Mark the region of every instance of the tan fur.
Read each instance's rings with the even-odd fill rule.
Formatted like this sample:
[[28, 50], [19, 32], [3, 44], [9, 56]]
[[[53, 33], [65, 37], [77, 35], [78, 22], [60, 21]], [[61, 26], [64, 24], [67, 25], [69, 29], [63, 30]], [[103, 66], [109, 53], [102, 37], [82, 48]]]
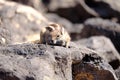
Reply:
[[50, 44], [64, 46], [68, 48], [69, 44], [69, 43], [71, 39], [68, 33], [64, 28], [65, 27], [63, 27], [58, 24], [53, 23], [51, 24], [47, 27], [42, 28], [42, 30], [40, 32], [40, 41], [36, 41], [35, 43], [39, 43]]

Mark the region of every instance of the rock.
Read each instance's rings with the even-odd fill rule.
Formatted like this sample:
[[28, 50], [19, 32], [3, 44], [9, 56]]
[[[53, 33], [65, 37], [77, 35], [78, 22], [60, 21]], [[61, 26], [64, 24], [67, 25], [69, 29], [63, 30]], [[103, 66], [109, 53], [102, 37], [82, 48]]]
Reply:
[[[105, 71], [101, 68], [104, 66], [108, 66], [105, 64], [103, 66], [99, 67], [94, 67], [93, 69], [93, 66], [97, 65], [102, 62], [100, 60], [99, 62], [99, 57], [98, 57], [95, 55], [86, 55], [83, 59], [84, 61], [85, 62], [81, 61], [81, 62], [77, 64], [73, 64], [72, 68], [73, 67], [72, 69], [73, 73], [73, 79], [76, 80], [99, 80], [97, 79], [101, 80], [105, 80], [108, 79], [108, 75], [109, 76], [109, 79], [110, 80], [114, 80], [113, 76], [110, 76], [109, 75], [111, 73], [109, 72], [103, 72]], [[91, 64], [86, 64], [86, 63], [90, 63]], [[95, 57], [93, 58], [92, 56], [93, 56]]]
[[109, 38], [102, 36], [95, 36], [93, 37], [88, 38], [86, 39], [82, 39], [74, 42], [76, 43], [76, 44], [85, 46], [86, 47], [94, 50], [99, 53], [100, 56], [105, 60], [115, 69], [117, 69], [120, 65], [120, 56], [118, 52], [117, 51]]
[[91, 0], [93, 1], [89, 0], [84, 0], [84, 1], [88, 7], [95, 11], [100, 17], [110, 19], [114, 19], [112, 20], [117, 19], [114, 21], [116, 21], [120, 20], [120, 3], [119, 5], [120, 0], [113, 1], [105, 0]]
[[44, 12], [45, 10], [44, 6], [42, 5], [41, 0], [6, 0], [8, 1], [12, 1], [26, 5], [30, 6], [36, 9], [41, 12]]
[[109, 31], [120, 32], [119, 24], [120, 26], [120, 24], [113, 21], [106, 19], [96, 18], [92, 18], [87, 20], [86, 20], [84, 24], [86, 25], [84, 26], [92, 26], [97, 27], [103, 29], [108, 29]]
[[[107, 79], [112, 80], [117, 80], [117, 78], [112, 68], [109, 64], [96, 54], [97, 53], [93, 51], [86, 48], [81, 47], [79, 48], [73, 46], [69, 46], [72, 48], [66, 48], [58, 46], [53, 46], [41, 44], [31, 44], [25, 43], [27, 44], [10, 45], [2, 47], [1, 45], [0, 50], [0, 79], [3, 80], [70, 80], [89, 79], [96, 79], [96, 78], [100, 80], [102, 79], [105, 80]], [[79, 65], [80, 67], [77, 66]], [[86, 76], [87, 75], [89, 76]]]
[[74, 0], [58, 0], [60, 1], [56, 0], [42, 0], [43, 4], [49, 9], [47, 10], [54, 11], [59, 8], [68, 8], [76, 5]]
[[105, 0], [91, 0], [93, 1], [89, 0], [42, 0], [43, 3], [48, 10], [49, 13], [56, 13], [62, 17], [63, 17], [69, 20], [74, 23], [84, 22], [87, 19], [93, 17], [101, 17], [107, 19], [109, 19], [120, 22], [120, 8], [119, 4], [120, 0], [113, 1]]
[[40, 11], [41, 12], [45, 12], [56, 13], [63, 17], [64, 17], [75, 23], [82, 22], [83, 22], [87, 19], [93, 17], [101, 17], [106, 19], [110, 19], [120, 22], [120, 8], [119, 4], [120, 0], [113, 1], [105, 0], [91, 0], [93, 1], [89, 0], [33, 0], [35, 1], [31, 0], [9, 0], [12, 1], [18, 2], [20, 3], [31, 6], [36, 9]]
[[93, 10], [89, 8], [85, 5], [83, 4], [85, 4], [84, 0], [58, 0], [60, 1], [56, 0], [42, 0], [43, 2], [43, 3], [48, 10], [49, 13], [55, 13], [62, 17], [63, 17], [69, 20], [74, 23], [82, 22], [88, 18], [97, 16], [97, 15]]
[[74, 24], [71, 30], [72, 30], [70, 34], [72, 41], [74, 41], [78, 40], [82, 38], [81, 35], [82, 34], [80, 33], [85, 34], [81, 32], [83, 32], [84, 26], [83, 24]]
[[[1, 75], [0, 74], [0, 79], [5, 80], [38, 80], [72, 80], [71, 71], [71, 66], [70, 68], [71, 63], [70, 52], [64, 48], [58, 48], [56, 46], [56, 50], [52, 50], [54, 49], [50, 47], [46, 47], [45, 45], [24, 44], [26, 45], [21, 44], [23, 45], [12, 45], [5, 48], [6, 47], [2, 47], [0, 53], [1, 51], [0, 58], [0, 73], [4, 73]], [[59, 52], [61, 51], [60, 49], [64, 50], [62, 51], [64, 52]]]
[[82, 30], [81, 34], [80, 32], [80, 37], [83, 38], [87, 38], [88, 37], [98, 35], [96, 36], [103, 35], [107, 37], [110, 38], [117, 50], [120, 52], [120, 42], [119, 44], [120, 38], [119, 39], [120, 35], [120, 27], [119, 29], [120, 24], [117, 23], [109, 20], [105, 20], [100, 18], [90, 18], [92, 19], [88, 19], [87, 22], [86, 20], [84, 24], [85, 26]]
[[[0, 37], [0, 43], [11, 44], [15, 43], [19, 43], [23, 42], [30, 41], [34, 40], [39, 39], [39, 32], [41, 28], [42, 27], [47, 25], [48, 23], [47, 19], [40, 13], [32, 8], [30, 7], [21, 5], [14, 2], [4, 1], [0, 1], [0, 19], [1, 21], [0, 26], [1, 30]], [[3, 42], [1, 41], [4, 40]]]

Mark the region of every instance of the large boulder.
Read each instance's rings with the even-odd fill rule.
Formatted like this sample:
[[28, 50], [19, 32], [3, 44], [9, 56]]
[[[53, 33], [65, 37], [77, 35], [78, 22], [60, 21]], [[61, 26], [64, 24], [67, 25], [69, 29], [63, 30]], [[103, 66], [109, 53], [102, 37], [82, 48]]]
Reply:
[[79, 48], [76, 47], [71, 44], [70, 48], [66, 48], [58, 46], [53, 46], [41, 44], [29, 44], [25, 43], [27, 44], [11, 45], [6, 46], [2, 47], [1, 45], [0, 50], [0, 79], [3, 80], [75, 80], [88, 79], [92, 79], [107, 80], [105, 79], [113, 80], [117, 80], [117, 78], [111, 66], [99, 56], [98, 56], [96, 52], [93, 51], [86, 48], [81, 47]]
[[0, 73], [3, 73], [1, 74], [0, 75], [0, 79], [3, 80], [67, 80], [72, 80], [71, 73], [71, 66], [70, 68], [71, 62], [70, 53], [64, 48], [60, 48], [63, 50], [62, 54], [59, 50], [61, 49], [59, 48], [58, 48], [55, 50], [49, 46], [49, 47], [45, 46], [47, 45], [24, 44], [26, 45], [21, 44], [23, 45], [13, 45], [6, 47], [1, 47], [0, 56]]
[[47, 25], [48, 23], [47, 19], [39, 12], [32, 8], [27, 6], [24, 6], [20, 4], [14, 3], [16, 2], [12, 2], [1, 0], [0, 1], [0, 29], [1, 27], [0, 32], [0, 44], [9, 44], [18, 43], [22, 42], [29, 41], [36, 39], [39, 39], [39, 32], [41, 28], [42, 27]]
[[95, 36], [93, 37], [89, 37], [91, 38], [82, 39], [74, 42], [77, 43], [75, 44], [81, 45], [96, 51], [98, 52], [100, 56], [110, 64], [111, 64], [111, 66], [115, 69], [119, 68], [120, 64], [120, 54], [118, 53], [110, 39], [104, 36]]

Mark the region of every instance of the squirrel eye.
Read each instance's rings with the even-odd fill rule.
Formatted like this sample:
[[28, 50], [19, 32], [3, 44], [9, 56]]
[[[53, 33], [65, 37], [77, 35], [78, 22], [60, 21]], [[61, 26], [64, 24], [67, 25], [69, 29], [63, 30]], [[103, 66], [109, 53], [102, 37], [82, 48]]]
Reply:
[[50, 31], [50, 32], [54, 30], [50, 27], [46, 27], [46, 29]]
[[57, 37], [60, 37], [58, 34]]

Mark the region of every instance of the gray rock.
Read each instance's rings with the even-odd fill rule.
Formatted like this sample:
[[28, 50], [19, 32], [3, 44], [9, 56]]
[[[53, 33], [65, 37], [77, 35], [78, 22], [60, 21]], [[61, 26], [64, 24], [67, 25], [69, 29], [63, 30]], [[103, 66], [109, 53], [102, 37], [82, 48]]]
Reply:
[[[71, 66], [70, 68], [71, 63], [70, 52], [64, 48], [59, 48], [56, 47], [54, 51], [54, 48], [50, 48], [53, 47], [42, 45], [26, 44], [24, 45], [16, 45], [12, 46], [12, 45], [5, 48], [6, 47], [2, 47], [0, 53], [1, 53], [0, 56], [0, 73], [3, 73], [0, 78], [2, 80], [13, 80], [11, 79], [18, 80], [31, 80], [29, 79], [36, 80], [72, 80], [71, 71]], [[60, 50], [62, 49], [62, 51]]]
[[80, 33], [81, 38], [87, 38], [88, 37], [98, 35], [96, 36], [103, 35], [109, 38], [110, 38], [113, 43], [118, 51], [120, 52], [120, 41], [119, 43], [120, 39], [119, 36], [120, 38], [120, 26], [119, 28], [120, 24], [117, 23], [110, 20], [106, 20], [99, 18], [92, 18], [87, 20], [86, 20], [84, 24], [85, 26], [82, 30], [81, 35]]
[[82, 39], [74, 42], [76, 43], [76, 44], [85, 46], [86, 47], [96, 51], [100, 54], [97, 55], [99, 55], [105, 60], [109, 63], [110, 63], [113, 68], [116, 69], [120, 66], [120, 56], [118, 52], [117, 51], [109, 38], [102, 36], [95, 36], [93, 37], [89, 37], [91, 38]]
[[49, 13], [56, 13], [62, 17], [66, 18], [72, 22], [76, 23], [77, 22], [82, 22], [86, 19], [88, 18], [97, 16], [97, 13], [91, 9], [89, 8], [85, 5], [83, 4], [85, 4], [84, 0], [43, 0], [43, 3], [48, 10]]
[[31, 0], [11, 0], [9, 1], [13, 1], [28, 5], [33, 7], [38, 10], [43, 11], [56, 13], [63, 17], [67, 18], [68, 19], [71, 21], [76, 23], [77, 22], [83, 22], [87, 19], [93, 17], [100, 17], [110, 19], [117, 21], [119, 21], [120, 23], [120, 8], [119, 4], [120, 0], [113, 1], [105, 0], [91, 0], [93, 1], [89, 0], [33, 0], [35, 1]]
[[112, 1], [108, 0], [91, 0], [93, 1], [88, 0], [84, 0], [84, 1], [86, 4], [85, 5], [97, 13], [100, 17], [110, 19], [117, 21], [120, 20], [119, 17], [120, 19], [120, 3], [119, 5], [120, 0], [113, 1], [111, 0]]
[[7, 28], [1, 27], [0, 28], [0, 45], [3, 45], [11, 43], [11, 35], [9, 31], [10, 30], [5, 29]]
[[59, 8], [68, 8], [76, 5], [74, 0], [44, 0], [42, 1], [43, 3], [49, 10], [53, 11]]
[[22, 4], [33, 7], [34, 8], [41, 12], [47, 11], [46, 10], [43, 5], [42, 6], [41, 0], [5, 0], [8, 1], [12, 1]]
[[120, 22], [120, 8], [119, 4], [120, 0], [113, 1], [111, 0], [112, 1], [106, 0], [91, 0], [93, 1], [89, 0], [42, 0], [43, 2], [43, 3], [48, 10], [48, 12], [56, 13], [62, 17], [66, 18], [72, 22], [76, 23], [80, 22], [84, 22], [87, 19], [93, 17], [101, 17], [107, 19], [112, 19], [112, 20]]
[[[86, 48], [81, 47], [79, 48], [73, 46], [73, 44], [71, 44], [70, 48], [66, 48], [58, 46], [53, 46], [41, 44], [29, 44], [25, 43], [27, 44], [11, 45], [6, 46], [2, 47], [1, 45], [0, 50], [0, 79], [3, 80], [72, 80], [76, 79], [75, 80], [84, 78], [85, 79], [91, 79], [90, 75], [91, 77], [95, 79], [102, 79], [117, 80], [117, 79], [111, 66], [100, 57], [93, 51]], [[85, 76], [85, 75], [89, 75], [90, 76]], [[80, 67], [77, 66], [80, 65]], [[92, 69], [89, 69], [90, 68]]]

